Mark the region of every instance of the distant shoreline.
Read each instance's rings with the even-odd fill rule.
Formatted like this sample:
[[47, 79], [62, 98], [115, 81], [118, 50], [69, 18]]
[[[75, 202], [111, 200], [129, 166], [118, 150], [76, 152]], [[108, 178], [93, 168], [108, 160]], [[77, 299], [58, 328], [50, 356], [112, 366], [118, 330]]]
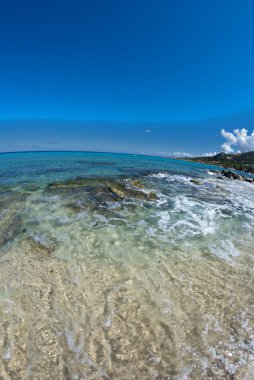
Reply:
[[230, 154], [220, 153], [214, 156], [210, 157], [202, 157], [182, 158], [178, 158], [178, 160], [190, 162], [196, 162], [208, 165], [212, 165], [222, 167], [226, 169], [232, 169], [254, 175], [254, 152], [246, 152], [244, 153], [234, 154], [236, 155]]

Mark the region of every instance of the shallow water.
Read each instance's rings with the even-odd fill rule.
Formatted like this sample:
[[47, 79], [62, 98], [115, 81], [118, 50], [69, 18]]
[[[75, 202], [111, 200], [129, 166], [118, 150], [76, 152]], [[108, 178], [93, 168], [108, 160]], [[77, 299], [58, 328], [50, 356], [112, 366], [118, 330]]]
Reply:
[[253, 263], [254, 221], [254, 185], [226, 179], [219, 179], [204, 165], [157, 158], [128, 155], [66, 152], [62, 153], [32, 153], [0, 155], [0, 322], [0, 372], [3, 379], [188, 379], [254, 379]]

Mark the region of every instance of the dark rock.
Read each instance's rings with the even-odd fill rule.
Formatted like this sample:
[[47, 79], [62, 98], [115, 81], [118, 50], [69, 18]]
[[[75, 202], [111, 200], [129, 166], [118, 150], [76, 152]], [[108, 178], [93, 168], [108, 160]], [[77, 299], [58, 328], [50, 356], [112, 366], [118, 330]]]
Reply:
[[121, 198], [125, 198], [127, 195], [127, 191], [126, 193], [125, 189], [122, 188], [122, 189], [118, 187], [112, 186], [113, 187], [109, 187], [109, 190], [114, 194]]
[[189, 181], [197, 185], [201, 185], [202, 183], [202, 182], [196, 179], [192, 179]]
[[10, 241], [14, 239], [16, 235], [20, 232], [21, 228], [21, 217], [12, 212], [7, 216], [1, 218], [0, 229], [0, 246], [5, 244]]
[[139, 180], [132, 180], [131, 183], [133, 186], [138, 188], [143, 189], [144, 187], [141, 181]]
[[253, 180], [247, 178], [239, 174], [235, 173], [231, 171], [222, 170], [221, 173], [224, 177], [231, 179], [243, 181], [249, 182], [253, 182]]
[[[55, 192], [67, 195], [69, 194], [73, 196], [75, 193], [80, 195], [85, 193], [89, 196], [95, 198], [98, 202], [119, 200], [127, 198], [134, 198], [145, 201], [155, 199], [155, 195], [148, 196], [150, 195], [141, 191], [128, 187], [126, 182], [115, 180], [95, 178], [96, 179], [81, 178], [77, 178], [77, 179], [60, 182], [56, 182], [48, 185], [46, 192]], [[134, 186], [141, 188], [142, 185], [140, 181], [136, 180], [132, 182]]]
[[147, 199], [152, 201], [153, 200], [158, 200], [159, 199], [156, 193], [152, 191], [148, 194]]
[[13, 193], [8, 194], [8, 198], [5, 199], [0, 202], [0, 246], [5, 244], [14, 239], [18, 233], [21, 233], [24, 228], [22, 225], [22, 218], [21, 218], [23, 203], [26, 197], [23, 193], [15, 192], [11, 192]]
[[228, 178], [233, 179], [238, 179], [238, 175], [231, 171], [222, 170], [221, 173], [222, 175]]
[[40, 186], [36, 184], [32, 184], [33, 183], [29, 184], [28, 183], [25, 187], [24, 185], [24, 190], [28, 192], [32, 192], [36, 191], [40, 189]]
[[141, 200], [149, 200], [149, 198], [147, 194], [141, 191], [135, 190], [125, 186], [124, 184], [117, 183], [110, 187], [109, 188], [110, 191], [117, 196], [122, 199], [127, 198], [133, 198]]
[[[132, 184], [127, 180], [115, 180], [104, 178], [79, 178], [75, 180], [52, 183], [44, 190], [47, 192], [57, 194], [61, 196], [66, 208], [72, 213], [76, 213], [87, 212], [93, 215], [100, 215], [111, 221], [112, 224], [118, 225], [122, 225], [126, 223], [123, 219], [122, 211], [128, 208], [128, 212], [135, 214], [136, 210], [140, 206], [138, 202], [122, 202], [125, 200], [133, 199], [148, 202], [152, 202], [159, 199], [154, 191], [146, 192], [140, 190], [137, 186], [142, 186], [138, 179]], [[98, 221], [95, 228], [99, 228], [104, 223], [102, 218], [102, 222]], [[61, 221], [55, 221], [56, 225], [61, 225]], [[130, 185], [138, 185], [134, 188]], [[148, 208], [148, 203], [145, 204]]]

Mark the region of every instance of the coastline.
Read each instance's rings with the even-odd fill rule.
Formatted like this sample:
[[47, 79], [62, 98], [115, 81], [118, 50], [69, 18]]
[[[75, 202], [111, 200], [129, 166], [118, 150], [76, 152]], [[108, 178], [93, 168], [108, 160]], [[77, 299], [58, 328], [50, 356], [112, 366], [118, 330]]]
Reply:
[[235, 170], [239, 172], [243, 172], [248, 174], [250, 175], [254, 175], [254, 168], [253, 170], [249, 170], [242, 168], [243, 169], [239, 169], [238, 165], [222, 163], [217, 161], [209, 161], [201, 160], [200, 158], [196, 159], [176, 158], [176, 160], [195, 163], [200, 163], [206, 165], [216, 166], [220, 168]]

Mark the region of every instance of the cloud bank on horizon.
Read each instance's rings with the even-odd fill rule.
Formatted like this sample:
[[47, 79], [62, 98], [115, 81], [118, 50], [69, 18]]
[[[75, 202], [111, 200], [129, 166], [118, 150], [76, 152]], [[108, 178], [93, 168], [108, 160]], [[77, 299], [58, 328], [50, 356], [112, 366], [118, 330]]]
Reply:
[[[250, 151], [254, 151], [254, 129], [250, 135], [245, 127], [241, 129], [236, 129], [231, 132], [226, 131], [225, 129], [221, 129], [220, 135], [226, 140], [221, 146], [221, 150], [227, 154], [237, 153], [241, 153]], [[174, 158], [189, 158], [197, 156], [197, 155], [190, 154], [185, 152], [175, 152], [169, 155]], [[213, 156], [217, 154], [217, 152], [213, 152], [211, 153], [205, 153], [198, 156], [206, 157]]]
[[174, 158], [186, 158], [199, 157], [197, 156], [204, 157], [210, 157], [215, 155], [217, 154], [216, 150], [215, 152], [211, 152], [197, 155], [198, 154], [194, 154], [183, 152], [178, 151], [178, 152], [169, 153], [165, 152], [158, 152], [158, 155]]
[[221, 136], [226, 139], [226, 143], [225, 141], [221, 146], [222, 151], [227, 154], [232, 153], [238, 153], [250, 151], [254, 151], [254, 129], [251, 134], [248, 134], [248, 130], [244, 128], [240, 129], [236, 129], [232, 132], [234, 133], [228, 132], [224, 129], [221, 130]]

